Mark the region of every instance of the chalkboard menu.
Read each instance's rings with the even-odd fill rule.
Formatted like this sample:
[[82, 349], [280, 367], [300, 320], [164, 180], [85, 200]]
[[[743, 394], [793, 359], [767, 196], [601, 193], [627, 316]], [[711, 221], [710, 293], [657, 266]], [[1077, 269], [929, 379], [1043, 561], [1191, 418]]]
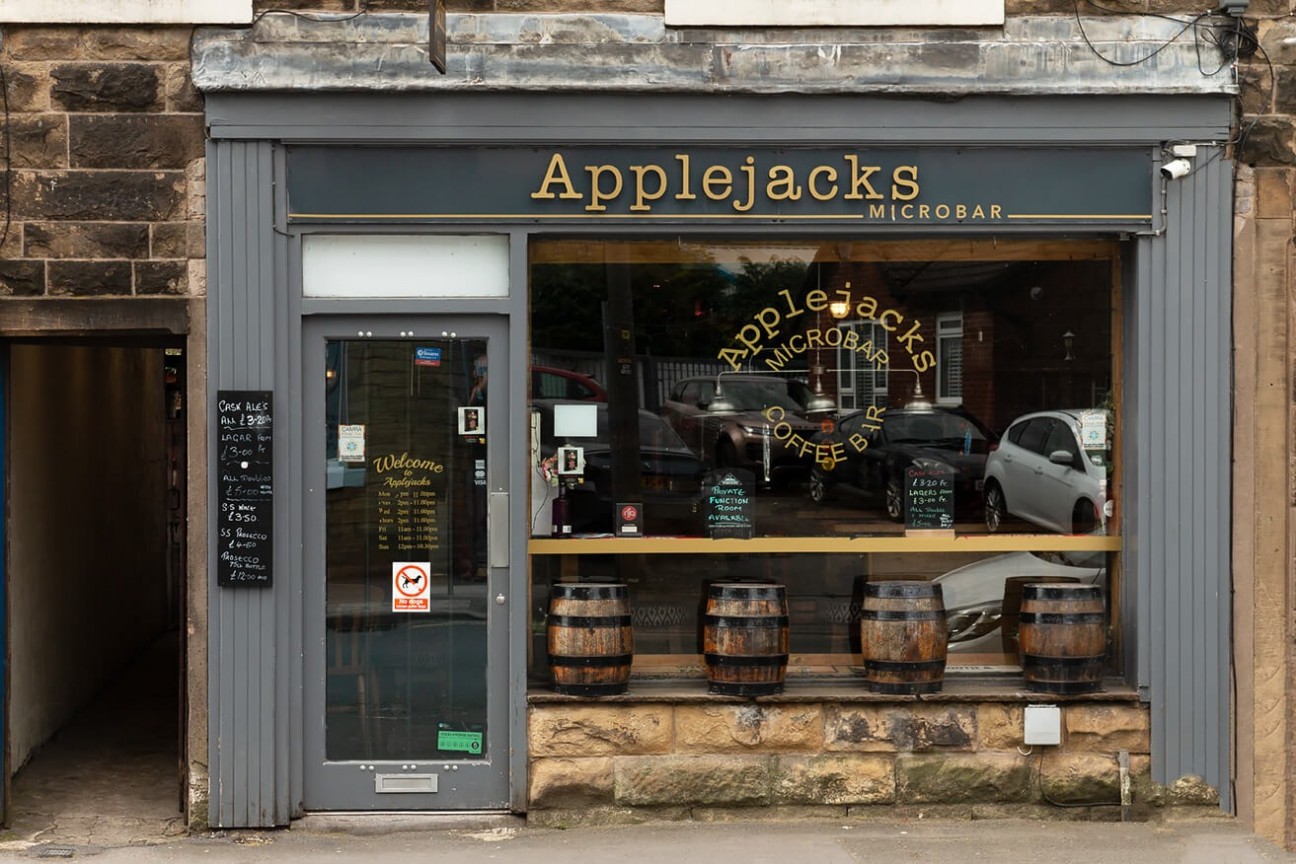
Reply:
[[955, 476], [953, 470], [948, 468], [927, 468], [910, 465], [906, 470], [905, 499], [905, 529], [930, 530], [954, 529], [954, 496]]
[[707, 474], [703, 479], [702, 488], [707, 536], [713, 538], [752, 538], [754, 529], [754, 473], [740, 469], [725, 469]]
[[270, 391], [221, 391], [217, 393], [216, 419], [217, 463], [218, 476], [217, 565], [218, 585], [227, 587], [270, 585], [272, 580], [272, 522], [273, 500], [272, 420]]

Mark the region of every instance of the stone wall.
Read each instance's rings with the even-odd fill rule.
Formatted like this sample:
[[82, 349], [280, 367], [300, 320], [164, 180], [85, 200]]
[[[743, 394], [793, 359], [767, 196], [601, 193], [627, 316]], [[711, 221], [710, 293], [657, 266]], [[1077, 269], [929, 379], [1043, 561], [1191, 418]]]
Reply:
[[1238, 816], [1266, 838], [1291, 848], [1296, 844], [1296, 790], [1290, 780], [1295, 729], [1289, 719], [1296, 705], [1291, 613], [1293, 586], [1293, 485], [1296, 469], [1291, 432], [1293, 400], [1291, 328], [1293, 324], [1292, 246], [1296, 180], [1296, 76], [1296, 27], [1291, 0], [1252, 0], [1245, 19], [1254, 27], [1260, 49], [1240, 62], [1241, 101], [1235, 158], [1237, 165], [1234, 199], [1234, 375], [1233, 560], [1236, 693], [1236, 793]]
[[542, 825], [629, 821], [645, 818], [719, 818], [724, 815], [785, 815], [789, 813], [891, 818], [919, 813], [948, 816], [1026, 815], [1051, 811], [1089, 818], [1120, 818], [1121, 799], [1120, 751], [1128, 752], [1132, 787], [1127, 812], [1145, 818], [1170, 805], [1219, 816], [1217, 793], [1192, 777], [1165, 788], [1150, 782], [1149, 711], [1136, 701], [1064, 703], [1061, 747], [1023, 747], [1024, 703], [1012, 701], [870, 701], [673, 701], [599, 702], [534, 698], [529, 713], [529, 819]]
[[0, 336], [47, 336], [52, 344], [66, 336], [130, 340], [140, 333], [165, 334], [186, 344], [190, 516], [187, 656], [190, 720], [184, 747], [189, 754], [190, 818], [204, 821], [207, 797], [205, 507], [205, 386], [203, 297], [205, 293], [205, 136], [202, 98], [190, 83], [190, 27], [55, 26], [4, 26], [0, 26], [0, 65], [6, 138], [0, 142], [4, 159], [3, 210], [0, 214]]
[[203, 179], [204, 132], [201, 99], [190, 83], [188, 62], [189, 28], [51, 27], [5, 27], [0, 52], [6, 83], [11, 201], [6, 214], [7, 236], [0, 251], [0, 296], [31, 297], [178, 296], [201, 294], [204, 290]]

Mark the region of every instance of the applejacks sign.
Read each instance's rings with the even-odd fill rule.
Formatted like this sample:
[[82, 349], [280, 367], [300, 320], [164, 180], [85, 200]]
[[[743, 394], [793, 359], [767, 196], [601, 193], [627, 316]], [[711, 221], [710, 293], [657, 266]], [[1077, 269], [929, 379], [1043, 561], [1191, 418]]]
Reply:
[[749, 224], [754, 221], [864, 227], [886, 225], [996, 227], [1046, 224], [1130, 228], [1151, 225], [1154, 193], [1153, 152], [1145, 148], [1084, 148], [948, 147], [851, 149], [815, 147], [403, 147], [387, 148], [293, 146], [287, 152], [289, 219], [298, 223], [440, 223], [494, 221], [580, 225], [643, 223]]

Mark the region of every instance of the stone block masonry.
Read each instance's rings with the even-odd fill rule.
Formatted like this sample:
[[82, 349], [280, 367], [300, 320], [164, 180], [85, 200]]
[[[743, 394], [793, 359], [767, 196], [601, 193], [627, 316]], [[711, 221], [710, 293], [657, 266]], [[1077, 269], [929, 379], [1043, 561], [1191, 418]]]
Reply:
[[529, 713], [529, 819], [539, 824], [561, 825], [635, 821], [645, 818], [717, 818], [719, 814], [783, 816], [793, 812], [839, 817], [904, 812], [1020, 816], [1026, 810], [1049, 811], [1067, 807], [1067, 817], [1118, 818], [1121, 792], [1118, 753], [1130, 753], [1133, 815], [1143, 818], [1166, 812], [1218, 815], [1218, 794], [1195, 777], [1182, 778], [1168, 788], [1150, 782], [1150, 726], [1147, 706], [1134, 701], [1062, 701], [1063, 741], [1059, 747], [1022, 746], [1023, 701], [833, 699], [725, 700], [632, 700], [593, 702], [533, 695]]
[[128, 27], [104, 26], [5, 26], [0, 48], [7, 107], [4, 118], [9, 132], [7, 200], [0, 218], [0, 298], [169, 296], [194, 297], [205, 293], [204, 238], [205, 186], [203, 105], [189, 77], [189, 27]]

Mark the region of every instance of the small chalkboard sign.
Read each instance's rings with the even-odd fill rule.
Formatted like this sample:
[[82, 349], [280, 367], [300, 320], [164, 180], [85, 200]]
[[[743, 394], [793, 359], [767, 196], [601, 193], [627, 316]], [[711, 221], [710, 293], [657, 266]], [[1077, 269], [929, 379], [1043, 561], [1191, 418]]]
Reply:
[[272, 559], [273, 473], [271, 391], [222, 391], [217, 392], [216, 433], [218, 483], [218, 535], [216, 541], [218, 585], [225, 587], [270, 585], [272, 581]]
[[703, 478], [702, 489], [707, 535], [711, 538], [752, 538], [754, 530], [754, 474], [750, 471], [739, 469], [724, 469], [709, 473]]
[[954, 498], [955, 476], [953, 470], [948, 468], [927, 468], [910, 465], [906, 470], [905, 499], [905, 530], [952, 530], [954, 526]]

